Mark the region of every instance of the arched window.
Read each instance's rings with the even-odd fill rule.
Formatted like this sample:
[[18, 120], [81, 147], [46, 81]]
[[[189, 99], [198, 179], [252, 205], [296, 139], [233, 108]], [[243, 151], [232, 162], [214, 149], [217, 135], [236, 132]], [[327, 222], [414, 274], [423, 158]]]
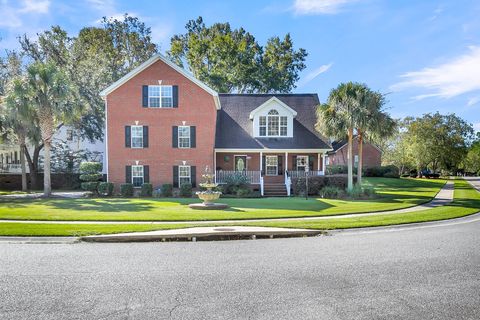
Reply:
[[269, 111], [267, 116], [259, 116], [259, 136], [268, 136], [272, 137], [281, 136], [287, 136], [287, 116], [280, 116], [278, 111], [274, 109]]

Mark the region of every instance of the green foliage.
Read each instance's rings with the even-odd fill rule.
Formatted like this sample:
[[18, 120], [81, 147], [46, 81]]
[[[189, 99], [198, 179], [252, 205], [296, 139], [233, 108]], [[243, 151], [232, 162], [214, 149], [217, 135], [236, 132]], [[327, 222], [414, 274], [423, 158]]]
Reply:
[[80, 180], [84, 181], [81, 185], [82, 189], [89, 191], [95, 194], [97, 193], [99, 181], [102, 177], [102, 175], [100, 172], [102, 169], [102, 164], [98, 162], [82, 162], [80, 165], [80, 170], [82, 174], [80, 176]]
[[150, 197], [152, 196], [153, 188], [152, 184], [148, 183], [144, 183], [143, 185], [142, 183], [140, 194], [143, 197]]
[[[308, 180], [308, 195], [318, 195], [321, 189], [327, 186], [332, 186], [343, 190], [347, 189], [348, 179], [347, 175], [327, 175], [323, 176], [319, 176], [311, 177]], [[306, 186], [305, 182], [305, 178], [292, 178], [292, 187], [294, 195], [304, 195]], [[353, 181], [356, 182], [356, 177], [354, 177]]]
[[81, 188], [86, 191], [92, 192], [94, 195], [97, 191], [98, 182], [82, 182], [81, 184]]
[[180, 187], [180, 196], [183, 197], [191, 197], [192, 195], [192, 184], [188, 183], [183, 183]]
[[99, 194], [103, 196], [111, 196], [113, 193], [114, 188], [114, 184], [110, 182], [99, 182], [98, 185], [97, 189]]
[[161, 192], [162, 196], [167, 197], [171, 197], [173, 194], [173, 185], [171, 184], [163, 184], [161, 187]]
[[248, 197], [252, 194], [252, 190], [248, 187], [239, 187], [236, 192], [236, 196], [239, 197]]
[[336, 199], [341, 198], [345, 196], [345, 192], [344, 189], [339, 188], [335, 186], [324, 186], [319, 192], [319, 196], [323, 198], [332, 199]]
[[389, 166], [379, 166], [369, 167], [365, 168], [365, 176], [370, 177], [379, 177], [394, 178], [398, 178], [400, 177], [398, 168], [396, 166], [392, 165], [387, 165]]
[[265, 47], [260, 46], [254, 37], [242, 28], [232, 30], [229, 23], [216, 23], [207, 28], [201, 16], [195, 20], [190, 20], [186, 25], [186, 33], [172, 36], [171, 45], [168, 55], [174, 62], [183, 67], [185, 62], [196, 77], [219, 92], [238, 92], [242, 93], [261, 92], [291, 92], [299, 78], [299, 73], [306, 67], [304, 63], [307, 54], [304, 49], [294, 50], [292, 39], [288, 33], [282, 41], [279, 37], [270, 38]]
[[328, 175], [343, 174], [347, 174], [348, 172], [348, 167], [345, 165], [329, 165], [327, 166], [326, 167], [326, 174]]
[[120, 185], [120, 193], [122, 197], [132, 197], [134, 193], [134, 188], [133, 184], [129, 183], [125, 183]]
[[234, 174], [228, 175], [225, 179], [225, 183], [223, 186], [223, 193], [228, 194], [237, 194], [237, 190], [244, 188], [248, 188], [249, 182], [248, 177], [244, 174], [240, 172], [235, 172]]

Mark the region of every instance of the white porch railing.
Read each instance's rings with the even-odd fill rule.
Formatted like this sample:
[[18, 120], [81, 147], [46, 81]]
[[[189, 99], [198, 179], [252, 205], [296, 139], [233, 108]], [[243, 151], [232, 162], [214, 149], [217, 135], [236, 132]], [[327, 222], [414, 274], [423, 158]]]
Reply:
[[285, 175], [291, 178], [305, 178], [308, 174], [308, 177], [321, 176], [325, 175], [324, 174], [324, 171], [307, 171], [309, 172], [303, 171], [289, 171], [285, 172], [288, 173]]
[[[0, 172], [3, 173], [12, 173], [16, 174], [17, 173], [21, 173], [21, 164], [0, 164]], [[26, 166], [26, 169], [28, 173], [28, 166]]]
[[216, 172], [215, 179], [216, 183], [221, 184], [226, 183], [226, 179], [231, 176], [234, 175], [245, 175], [247, 178], [249, 183], [252, 184], [260, 184], [261, 182], [261, 172], [259, 171], [233, 171], [217, 170]]

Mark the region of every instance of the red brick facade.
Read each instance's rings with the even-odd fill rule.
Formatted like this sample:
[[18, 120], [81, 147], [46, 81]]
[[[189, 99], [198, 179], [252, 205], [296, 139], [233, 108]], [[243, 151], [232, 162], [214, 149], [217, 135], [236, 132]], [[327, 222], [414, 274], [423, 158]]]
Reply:
[[[214, 97], [202, 88], [161, 60], [158, 60], [117, 88], [106, 96], [107, 110], [107, 130], [108, 180], [118, 185], [126, 182], [126, 166], [138, 164], [149, 166], [149, 181], [155, 187], [165, 183], [173, 183], [173, 166], [184, 165], [196, 167], [196, 182], [200, 179], [202, 172], [207, 165], [213, 168], [216, 114], [216, 107]], [[150, 108], [142, 107], [142, 85], [158, 85], [160, 80], [162, 85], [173, 85], [178, 86], [178, 108]], [[172, 144], [172, 126], [196, 126], [196, 148], [174, 148]], [[134, 125], [148, 126], [148, 148], [127, 148], [125, 140], [125, 127]]]
[[[368, 142], [364, 142], [363, 147], [363, 167], [372, 167], [381, 165], [381, 158], [382, 154], [380, 150], [375, 146]], [[328, 157], [328, 165], [347, 165], [347, 158], [348, 146], [344, 145], [334, 153], [330, 153]], [[359, 156], [358, 155], [358, 145], [359, 147], [358, 139], [355, 138], [353, 141], [353, 160], [355, 160], [355, 155]]]

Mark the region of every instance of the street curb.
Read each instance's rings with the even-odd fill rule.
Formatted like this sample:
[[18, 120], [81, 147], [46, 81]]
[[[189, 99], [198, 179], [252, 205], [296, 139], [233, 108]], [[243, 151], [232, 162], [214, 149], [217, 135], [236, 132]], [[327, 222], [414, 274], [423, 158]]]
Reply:
[[72, 244], [80, 242], [78, 237], [56, 237], [52, 236], [44, 237], [32, 237], [10, 236], [0, 236], [0, 244], [6, 243], [11, 244]]

